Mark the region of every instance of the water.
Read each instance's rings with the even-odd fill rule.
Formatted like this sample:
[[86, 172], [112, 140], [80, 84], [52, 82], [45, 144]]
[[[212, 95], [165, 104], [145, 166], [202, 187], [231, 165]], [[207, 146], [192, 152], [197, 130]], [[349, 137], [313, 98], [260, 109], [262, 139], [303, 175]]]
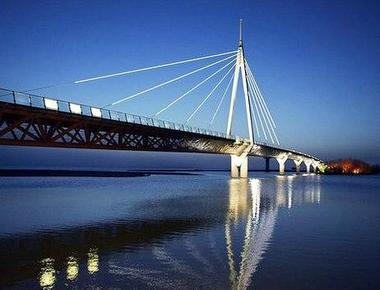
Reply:
[[281, 176], [253, 172], [249, 180], [231, 180], [226, 173], [209, 172], [203, 175], [185, 176], [156, 176], [132, 178], [0, 178], [0, 288], [53, 289], [140, 289], [144, 288], [167, 289], [380, 289], [379, 269], [380, 263], [380, 176], [343, 177], [339, 176], [293, 175]]

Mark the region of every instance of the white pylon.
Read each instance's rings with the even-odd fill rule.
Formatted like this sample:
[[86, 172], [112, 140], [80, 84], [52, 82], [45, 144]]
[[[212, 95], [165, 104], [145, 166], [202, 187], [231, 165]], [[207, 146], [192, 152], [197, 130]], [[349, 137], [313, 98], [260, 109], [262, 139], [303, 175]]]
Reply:
[[233, 114], [236, 100], [238, 80], [239, 80], [239, 73], [241, 73], [244, 94], [248, 128], [249, 134], [249, 138], [252, 144], [254, 141], [254, 137], [252, 125], [252, 115], [249, 96], [248, 93], [248, 84], [246, 67], [244, 59], [244, 53], [242, 37], [242, 20], [240, 20], [240, 31], [239, 35], [240, 35], [238, 51], [236, 61], [233, 84], [232, 89], [231, 98], [229, 111], [227, 129], [226, 134], [231, 136]]

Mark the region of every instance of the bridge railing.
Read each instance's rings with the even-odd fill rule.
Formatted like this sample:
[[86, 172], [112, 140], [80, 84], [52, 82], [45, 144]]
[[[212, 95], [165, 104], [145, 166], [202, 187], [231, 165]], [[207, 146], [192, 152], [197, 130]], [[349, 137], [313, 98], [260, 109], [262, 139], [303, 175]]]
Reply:
[[319, 159], [313, 156], [296, 150], [290, 149], [286, 147], [279, 145], [273, 146], [275, 145], [264, 142], [259, 142], [255, 141], [255, 144], [261, 146], [274, 147], [272, 148], [278, 149], [289, 152], [293, 153], [297, 155], [300, 155], [317, 160], [319, 160]]
[[150, 126], [200, 134], [224, 138], [234, 140], [239, 137], [232, 135], [227, 135], [224, 133], [212, 130], [200, 128], [158, 119], [147, 117], [101, 108], [85, 105], [78, 103], [65, 101], [31, 94], [4, 89], [0, 89], [0, 101], [10, 103], [32, 107], [80, 115], [123, 122]]

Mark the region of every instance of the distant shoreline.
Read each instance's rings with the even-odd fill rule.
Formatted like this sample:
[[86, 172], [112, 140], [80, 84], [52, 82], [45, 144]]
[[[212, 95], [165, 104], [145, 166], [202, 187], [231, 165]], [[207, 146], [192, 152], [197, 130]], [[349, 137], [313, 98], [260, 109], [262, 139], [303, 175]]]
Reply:
[[[220, 172], [229, 172], [229, 169], [167, 169], [127, 170], [123, 171], [117, 170], [77, 170], [63, 169], [65, 170], [57, 169], [0, 169], [0, 177], [43, 177], [41, 176], [50, 177], [141, 177], [155, 175], [202, 175], [202, 172], [207, 172], [211, 171]], [[249, 170], [249, 172], [277, 172], [277, 170], [271, 170], [267, 171], [263, 169], [256, 169], [252, 170]], [[288, 170], [285, 172], [293, 172]]]
[[199, 173], [181, 172], [177, 172], [173, 170], [154, 170], [114, 171], [85, 170], [51, 170], [29, 169], [0, 169], [0, 176], [15, 177], [43, 177], [41, 176], [48, 177], [143, 177], [153, 175], [199, 175]]
[[[214, 171], [221, 172], [229, 172], [229, 170], [219, 169], [214, 170], [208, 169], [171, 169], [149, 170], [135, 170], [117, 171], [95, 170], [73, 170], [27, 169], [0, 169], [0, 177], [145, 177], [153, 175], [181, 175], [185, 176], [194, 175], [202, 175], [202, 172]], [[367, 175], [378, 175], [378, 172], [374, 173], [360, 174], [352, 174], [330, 173], [324, 175], [358, 176]], [[251, 172], [265, 172], [265, 170], [248, 170]], [[271, 170], [268, 172], [277, 172], [277, 170]], [[285, 171], [288, 172], [293, 172], [291, 171]]]
[[[202, 172], [216, 171], [217, 172], [229, 172], [229, 169], [168, 169], [134, 170], [119, 171], [113, 170], [74, 170], [66, 169], [62, 170], [58, 169], [0, 169], [0, 177], [142, 177], [154, 175], [202, 175]], [[266, 172], [266, 170], [262, 169], [257, 169], [253, 170], [249, 170], [249, 172]], [[269, 170], [268, 172], [277, 172], [277, 170]], [[285, 172], [292, 172], [290, 169]]]

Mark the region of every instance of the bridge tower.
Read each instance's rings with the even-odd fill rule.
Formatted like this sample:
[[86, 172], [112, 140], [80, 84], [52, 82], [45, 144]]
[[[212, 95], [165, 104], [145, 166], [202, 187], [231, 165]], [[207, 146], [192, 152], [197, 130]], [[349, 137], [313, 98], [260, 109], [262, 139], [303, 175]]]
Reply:
[[250, 142], [253, 144], [254, 140], [254, 137], [252, 123], [252, 114], [248, 86], [248, 78], [244, 54], [242, 34], [242, 20], [240, 20], [240, 33], [238, 51], [236, 59], [236, 64], [235, 68], [234, 75], [232, 90], [230, 103], [228, 119], [226, 134], [231, 135], [232, 126], [232, 122], [237, 93], [237, 88], [239, 79], [239, 75], [241, 75], [242, 79], [243, 88], [245, 101], [246, 113], [248, 130]]
[[247, 122], [249, 137], [250, 144], [246, 151], [240, 155], [231, 155], [231, 177], [238, 178], [242, 177], [245, 178], [248, 176], [248, 158], [247, 153], [252, 147], [254, 143], [254, 136], [252, 124], [252, 114], [249, 93], [248, 78], [244, 54], [243, 42], [242, 33], [242, 19], [240, 19], [239, 40], [238, 52], [237, 54], [231, 95], [227, 127], [226, 134], [231, 135], [233, 117], [237, 94], [237, 89], [240, 75], [242, 80], [245, 103]]

